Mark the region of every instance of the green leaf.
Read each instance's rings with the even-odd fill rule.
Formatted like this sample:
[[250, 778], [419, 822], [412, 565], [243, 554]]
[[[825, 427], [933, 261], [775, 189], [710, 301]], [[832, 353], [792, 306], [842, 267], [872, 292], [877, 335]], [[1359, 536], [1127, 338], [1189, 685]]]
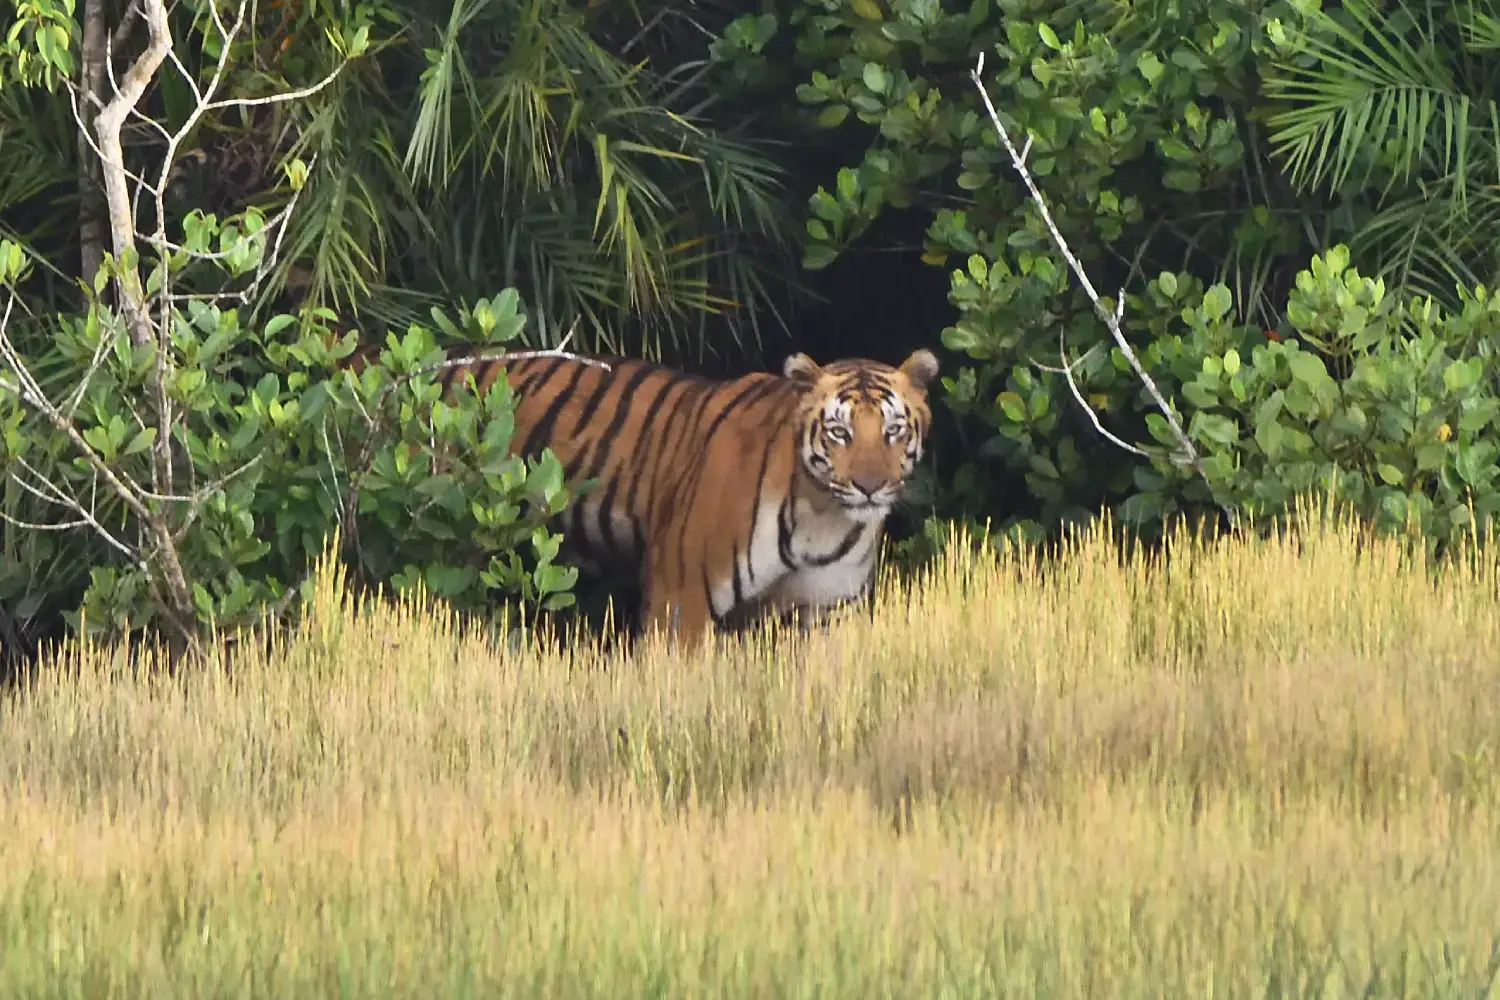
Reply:
[[942, 342], [947, 349], [959, 353], [968, 353], [979, 347], [981, 342], [977, 333], [964, 326], [951, 326], [944, 329], [941, 335]]
[[830, 104], [821, 110], [816, 118], [817, 124], [824, 128], [835, 128], [842, 124], [848, 117], [851, 108], [846, 104]]
[[1287, 352], [1287, 362], [1293, 378], [1310, 388], [1314, 388], [1329, 380], [1326, 368], [1321, 358], [1309, 352], [1300, 350]]
[[1224, 415], [1201, 412], [1194, 417], [1196, 436], [1226, 446], [1233, 445], [1238, 439], [1239, 433], [1237, 423]]
[[837, 256], [837, 251], [832, 247], [825, 244], [814, 244], [805, 248], [803, 256], [803, 266], [809, 270], [820, 270], [833, 263]]
[[1062, 46], [1057, 35], [1050, 25], [1041, 21], [1038, 25], [1038, 34], [1042, 42], [1049, 48], [1055, 51], [1061, 51]]
[[1023, 400], [1018, 394], [1012, 391], [1001, 392], [997, 398], [997, 402], [1007, 419], [1015, 423], [1024, 423], [1026, 419], [1026, 408]]
[[1216, 284], [1205, 291], [1201, 308], [1206, 319], [1210, 322], [1216, 322], [1224, 318], [1229, 313], [1233, 306], [1233, 298], [1227, 287], [1222, 284]]
[[857, 200], [861, 190], [860, 178], [856, 171], [845, 166], [839, 170], [836, 176], [836, 186], [839, 198], [844, 201], [852, 203]]
[[1445, 387], [1452, 393], [1458, 393], [1474, 385], [1482, 374], [1482, 363], [1479, 358], [1474, 358], [1471, 363], [1464, 360], [1457, 360], [1452, 362], [1444, 369], [1443, 376]]
[[1200, 191], [1202, 187], [1202, 181], [1197, 169], [1174, 168], [1165, 172], [1162, 182], [1168, 188], [1188, 193], [1194, 193]]
[[122, 452], [124, 456], [134, 455], [150, 448], [156, 439], [157, 431], [156, 427], [144, 427], [136, 434]]
[[194, 582], [192, 586], [192, 595], [195, 608], [202, 620], [209, 621], [214, 617], [214, 601], [210, 592], [200, 583]]
[[1154, 85], [1164, 72], [1165, 66], [1153, 52], [1145, 51], [1137, 58], [1137, 69], [1147, 82]]
[[1285, 438], [1284, 430], [1277, 419], [1273, 416], [1272, 418], [1258, 421], [1255, 428], [1254, 436], [1257, 444], [1268, 459], [1274, 461], [1279, 455], [1282, 449]]
[[1125, 524], [1142, 525], [1159, 519], [1163, 509], [1163, 499], [1160, 493], [1153, 491], [1137, 493], [1126, 500], [1118, 507], [1117, 514]]
[[864, 67], [862, 77], [865, 86], [875, 93], [885, 93], [888, 82], [884, 69], [878, 64], [873, 62], [867, 62]]
[[1144, 416], [1148, 431], [1154, 440], [1163, 445], [1172, 448], [1178, 448], [1180, 444], [1170, 424], [1161, 413], [1152, 412]]
[[1448, 445], [1442, 442], [1430, 442], [1416, 449], [1416, 463], [1418, 472], [1430, 472], [1440, 469], [1445, 465], [1449, 449]]
[[1219, 404], [1218, 394], [1203, 384], [1196, 382], [1185, 383], [1181, 388], [1183, 395], [1192, 405], [1201, 409], [1213, 408]]

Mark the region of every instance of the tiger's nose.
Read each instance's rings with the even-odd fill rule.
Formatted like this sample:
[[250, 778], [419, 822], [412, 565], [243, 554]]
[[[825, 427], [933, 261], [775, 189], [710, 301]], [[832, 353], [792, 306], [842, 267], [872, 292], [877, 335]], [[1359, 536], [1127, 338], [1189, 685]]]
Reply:
[[853, 476], [850, 483], [867, 496], [872, 497], [886, 485], [885, 477], [873, 476]]

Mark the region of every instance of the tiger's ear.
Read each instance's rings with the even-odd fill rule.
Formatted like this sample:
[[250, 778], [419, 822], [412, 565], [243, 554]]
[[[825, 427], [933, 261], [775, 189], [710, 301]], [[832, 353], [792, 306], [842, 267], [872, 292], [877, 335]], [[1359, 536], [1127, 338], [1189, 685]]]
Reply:
[[786, 360], [783, 367], [784, 375], [800, 387], [809, 388], [815, 384], [822, 373], [821, 367], [814, 362], [811, 357], [804, 353], [797, 353], [789, 356]]
[[900, 365], [900, 370], [917, 389], [925, 389], [927, 385], [939, 372], [939, 363], [935, 355], [931, 351], [924, 349], [917, 349]]

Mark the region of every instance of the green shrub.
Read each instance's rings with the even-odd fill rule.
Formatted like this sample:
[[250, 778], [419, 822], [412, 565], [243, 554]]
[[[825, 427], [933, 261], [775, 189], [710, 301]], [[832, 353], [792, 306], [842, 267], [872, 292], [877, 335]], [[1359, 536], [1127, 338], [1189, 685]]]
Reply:
[[[1372, 203], [1363, 187], [1320, 200], [1295, 196], [1271, 150], [1275, 137], [1261, 123], [1281, 112], [1262, 97], [1262, 84], [1316, 63], [1304, 42], [1333, 37], [1316, 0], [1198, 0], [1144, 7], [1083, 0], [981, 0], [953, 5], [911, 0], [780, 0], [724, 37], [716, 54], [758, 86], [794, 94], [809, 129], [835, 133], [856, 159], [810, 197], [804, 264], [823, 269], [893, 211], [927, 218], [923, 260], [951, 270], [949, 300], [957, 313], [941, 337], [958, 362], [945, 365], [944, 403], [959, 425], [959, 454], [925, 493], [935, 510], [1031, 538], [1106, 508], [1151, 535], [1174, 515], [1226, 511], [1258, 521], [1281, 515], [1294, 495], [1326, 489], [1387, 527], [1417, 522], [1436, 542], [1451, 538], [1494, 511], [1488, 466], [1494, 455], [1491, 297], [1484, 287], [1459, 288], [1446, 309], [1433, 300], [1399, 301], [1353, 267], [1339, 236], [1359, 233]], [[1112, 311], [1122, 288], [1124, 333], [1200, 452], [1200, 463], [1185, 466], [1164, 457], [1178, 446], [1165, 420], [1109, 336], [1016, 173], [969, 73], [986, 56], [982, 81], [1064, 236]], [[763, 54], [784, 28], [796, 72], [777, 78]], [[1144, 459], [1105, 439], [1084, 406], [1106, 430], [1161, 457]], [[942, 532], [933, 530], [908, 547], [924, 551]], [[1023, 481], [1027, 502], [1018, 506], [1008, 485]]]
[[[566, 607], [575, 572], [555, 564], [560, 539], [544, 526], [568, 501], [560, 464], [549, 452], [529, 462], [509, 454], [514, 403], [505, 385], [479, 399], [467, 383], [451, 398], [441, 399], [435, 366], [445, 357], [437, 334], [418, 326], [389, 337], [378, 359], [357, 376], [342, 364], [356, 348], [356, 333], [337, 334], [326, 309], [306, 318], [278, 315], [259, 328], [242, 327], [239, 313], [187, 297], [172, 315], [169, 357], [158, 357], [155, 343], [133, 346], [121, 315], [96, 300], [84, 316], [60, 316], [36, 357], [9, 352], [0, 363], [0, 460], [9, 475], [4, 561], [0, 563], [0, 599], [18, 620], [36, 621], [63, 613], [72, 627], [123, 637], [172, 625], [171, 568], [153, 523], [165, 525], [193, 603], [190, 629], [246, 627], [293, 608], [315, 561], [338, 530], [362, 581], [403, 590], [420, 585], [461, 609], [497, 613], [511, 597], [533, 612]], [[456, 323], [434, 312], [444, 340], [497, 346], [518, 338], [528, 320], [513, 289], [463, 311]], [[241, 227], [200, 216], [201, 242], [225, 239], [224, 267], [232, 273], [254, 267], [260, 253]], [[75, 441], [24, 389], [37, 370], [48, 373], [46, 384], [32, 383], [78, 435]], [[0, 248], [12, 284], [27, 266], [17, 247]], [[171, 428], [167, 460], [158, 455], [158, 427]], [[111, 475], [141, 501], [137, 509], [107, 479]], [[60, 559], [77, 572], [57, 572]]]

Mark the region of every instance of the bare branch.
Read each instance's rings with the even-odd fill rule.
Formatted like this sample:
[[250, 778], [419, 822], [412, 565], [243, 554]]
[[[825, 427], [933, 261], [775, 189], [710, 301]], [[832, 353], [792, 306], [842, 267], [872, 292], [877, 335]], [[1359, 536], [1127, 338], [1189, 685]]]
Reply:
[[37, 530], [57, 531], [86, 526], [92, 529], [98, 536], [144, 570], [146, 566], [139, 552], [122, 542], [100, 524], [92, 512], [58, 486], [50, 481], [22, 457], [14, 460], [45, 488], [41, 489], [24, 480], [13, 471], [9, 472], [10, 479], [23, 489], [44, 502], [66, 507], [79, 515], [77, 521], [46, 525], [20, 521], [0, 511], [0, 516], [15, 526]]
[[[47, 397], [11, 344], [7, 331], [15, 297], [8, 296], [4, 313], [0, 317], [0, 358], [14, 373], [19, 382], [16, 393], [67, 438], [79, 456], [108, 484], [115, 494], [131, 511], [157, 544], [157, 554], [168, 591], [169, 600], [163, 603], [162, 610], [191, 650], [198, 650], [197, 637], [193, 630], [193, 608], [190, 590], [165, 518], [152, 512], [138, 494], [123, 482], [81, 434], [71, 419], [63, 414]], [[57, 490], [61, 502], [68, 504], [82, 516], [92, 517], [76, 501]], [[118, 547], [122, 544], [95, 522], [93, 526], [99, 535]]]
[[[91, 522], [85, 518], [74, 521], [55, 523], [40, 523], [23, 521], [10, 515], [4, 511], [0, 509], [0, 519], [17, 528], [25, 530], [51, 532], [61, 532], [89, 526]], [[10, 476], [13, 481], [19, 481], [12, 472]]]
[[129, 326], [133, 342], [138, 345], [152, 341], [153, 334], [137, 261], [133, 260], [135, 245], [135, 228], [126, 181], [127, 177], [120, 132], [125, 120], [136, 107], [171, 47], [170, 27], [164, 0], [142, 0], [142, 8], [149, 31], [149, 45], [129, 68], [117, 93], [96, 116], [94, 124], [103, 166], [103, 176], [117, 270], [116, 281], [120, 291], [120, 306]]
[[334, 82], [348, 64], [346, 61], [341, 63], [323, 79], [317, 83], [297, 90], [269, 95], [257, 98], [231, 98], [205, 104], [205, 111], [233, 107], [245, 108], [272, 105], [313, 96]]
[[[1027, 138], [1024, 152], [1017, 150], [990, 98], [982, 79], [984, 56], [982, 52], [970, 75], [981, 96], [993, 125], [1010, 156], [1012, 163], [1028, 190], [1051, 236], [1110, 332], [1116, 344], [1146, 388], [1153, 401], [1168, 423], [1179, 445], [1179, 452], [1169, 457], [1174, 463], [1198, 467], [1199, 459], [1196, 449], [1182, 429], [1174, 412], [1140, 362], [1121, 329], [1125, 297], [1122, 289], [1113, 312], [1106, 308], [1083, 268], [1061, 234], [1025, 162], [1031, 146], [1031, 136]], [[1097, 416], [1083, 400], [1069, 370], [1068, 380], [1075, 396], [1088, 412], [1095, 426], [1111, 440], [1136, 454], [1147, 455], [1141, 449], [1123, 444], [1117, 437], [1104, 431]]]
[[1136, 446], [1128, 443], [1105, 428], [1102, 424], [1096, 411], [1085, 400], [1072, 373], [1073, 365], [1068, 363], [1064, 338], [1059, 336], [1059, 350], [1064, 366], [1061, 371], [1077, 403], [1088, 415], [1095, 429], [1110, 442], [1127, 451], [1148, 459], [1153, 458], [1151, 454]]

